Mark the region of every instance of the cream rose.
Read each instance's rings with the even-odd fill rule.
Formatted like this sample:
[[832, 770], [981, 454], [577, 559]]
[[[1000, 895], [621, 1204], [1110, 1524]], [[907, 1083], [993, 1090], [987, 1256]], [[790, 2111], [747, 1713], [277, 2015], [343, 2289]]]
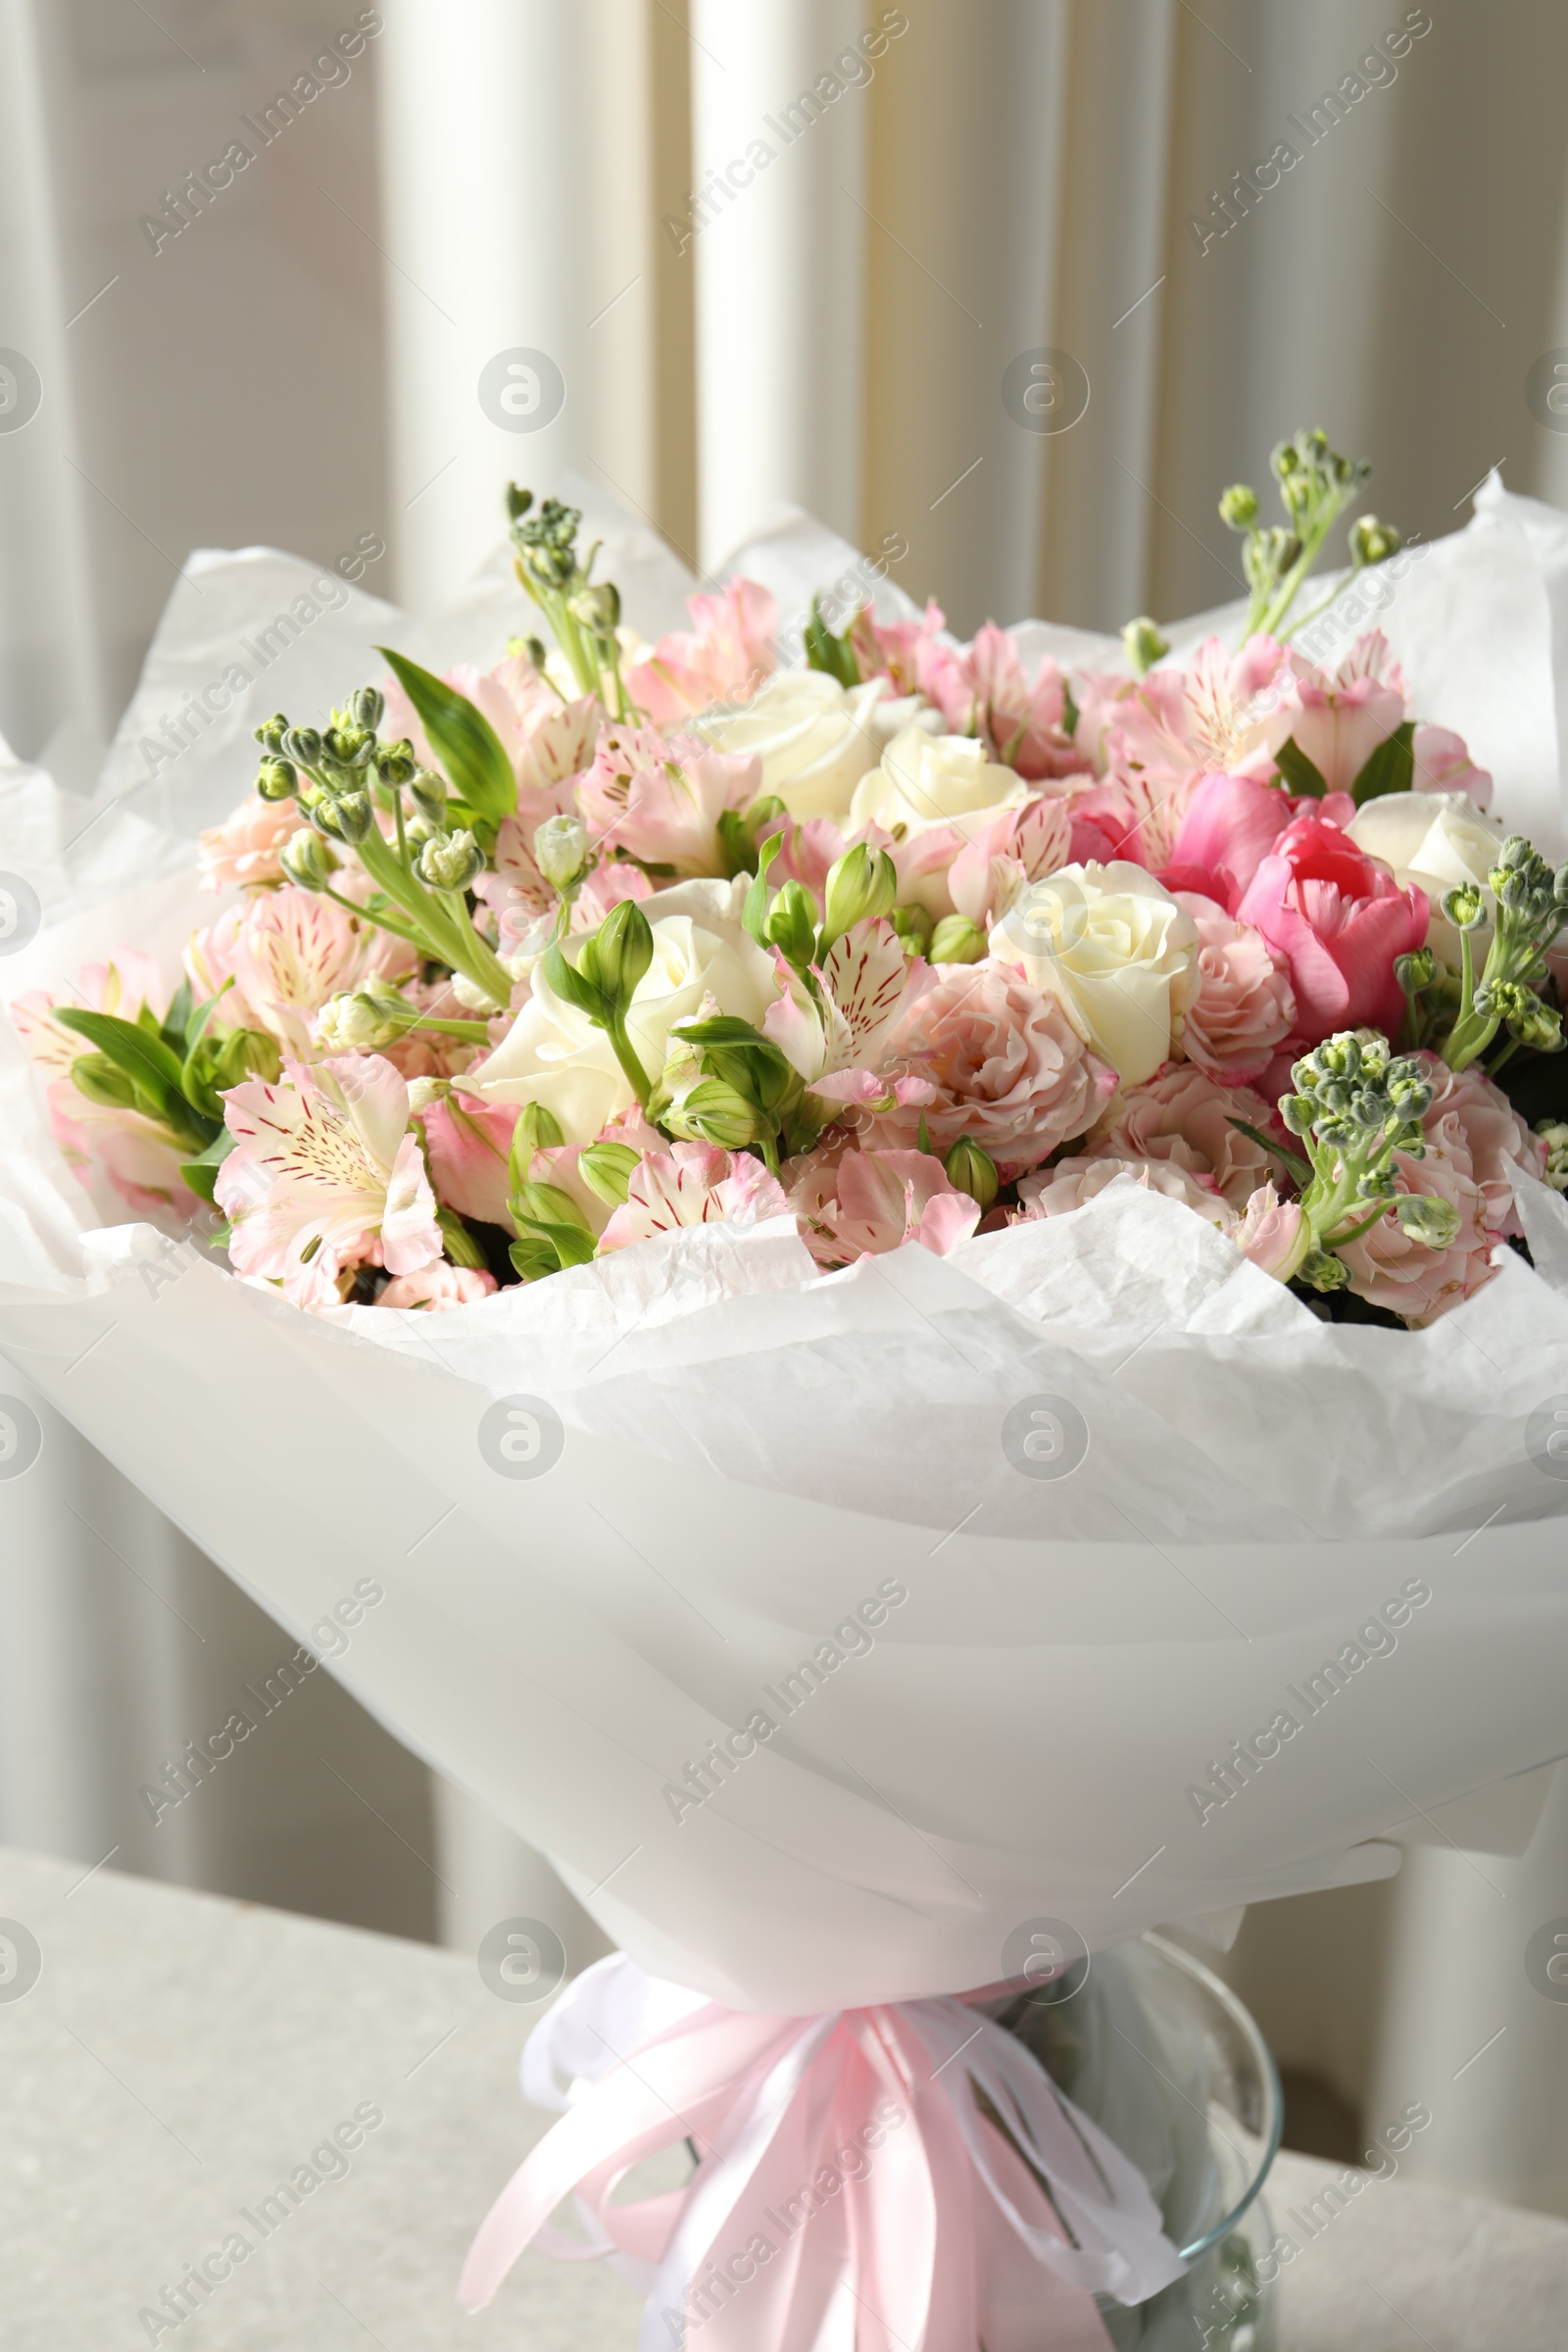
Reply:
[[[642, 903], [653, 930], [654, 957], [632, 1000], [626, 1024], [630, 1041], [651, 1080], [657, 1081], [664, 1063], [668, 1031], [675, 1022], [696, 1014], [709, 994], [722, 1011], [757, 1023], [776, 996], [771, 959], [746, 935], [738, 917], [743, 890], [717, 881], [699, 881], [657, 895]], [[464, 1088], [493, 1102], [538, 1102], [555, 1114], [566, 1145], [590, 1143], [612, 1116], [627, 1109], [635, 1099], [605, 1032], [552, 991], [541, 968], [534, 971], [530, 999], [520, 1009], [505, 1039], [466, 1078]]]
[[[1427, 892], [1433, 910], [1427, 942], [1443, 961], [1457, 969], [1461, 959], [1458, 935], [1443, 914], [1441, 900], [1449, 888], [1471, 881], [1486, 889], [1486, 876], [1496, 860], [1503, 834], [1460, 793], [1411, 793], [1382, 795], [1359, 809], [1346, 830], [1361, 850], [1389, 866], [1402, 889], [1412, 883]], [[1491, 901], [1489, 892], [1487, 923], [1473, 944], [1482, 948], [1490, 935]]]
[[761, 762], [760, 794], [777, 796], [796, 818], [826, 817], [841, 821], [847, 814], [858, 780], [876, 762], [893, 730], [909, 720], [916, 707], [913, 697], [895, 701], [881, 678], [848, 690], [826, 672], [788, 669], [775, 674], [746, 707], [707, 712], [688, 721], [690, 730], [726, 754], [758, 757]]
[[1115, 1069], [1124, 1088], [1146, 1080], [1170, 1056], [1174, 1031], [1198, 988], [1198, 934], [1192, 918], [1147, 870], [1128, 861], [1070, 865], [1029, 886], [989, 938], [992, 956], [1022, 968], [1031, 985], [1056, 996], [1079, 1037]]
[[1007, 811], [1021, 808], [1032, 796], [1031, 789], [1013, 770], [989, 760], [985, 745], [977, 738], [931, 734], [917, 721], [901, 729], [882, 753], [880, 765], [863, 776], [856, 789], [849, 813], [857, 828], [875, 823], [905, 839], [935, 826], [954, 827], [966, 841]]

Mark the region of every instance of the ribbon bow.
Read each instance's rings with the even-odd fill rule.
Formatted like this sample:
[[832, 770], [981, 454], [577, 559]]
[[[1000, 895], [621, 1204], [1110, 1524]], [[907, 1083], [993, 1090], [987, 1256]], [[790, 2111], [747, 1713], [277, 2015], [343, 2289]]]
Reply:
[[[1010, 2034], [956, 1998], [924, 1999], [799, 2018], [739, 2013], [655, 1984], [619, 1954], [587, 1970], [529, 2037], [523, 2082], [531, 2096], [567, 2109], [504, 2188], [474, 2238], [458, 2290], [466, 2309], [482, 2309], [529, 2243], [570, 2260], [609, 2257], [650, 2290], [637, 2352], [663, 2352], [701, 2337], [708, 2352], [1107, 2352], [1095, 2293], [1138, 2304], [1184, 2274], [1144, 2178]], [[687, 2139], [699, 2160], [685, 2187], [616, 2204], [612, 2194], [633, 2164]], [[571, 2239], [551, 2229], [549, 2216], [574, 2190], [589, 2238]], [[572, 2080], [564, 2097], [554, 2086], [563, 2057]]]

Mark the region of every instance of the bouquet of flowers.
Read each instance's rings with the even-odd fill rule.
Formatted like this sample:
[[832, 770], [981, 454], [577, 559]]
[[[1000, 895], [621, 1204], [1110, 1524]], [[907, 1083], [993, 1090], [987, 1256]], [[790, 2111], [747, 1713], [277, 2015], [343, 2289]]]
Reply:
[[[1552, 1395], [1568, 1328], [1568, 1065], [1560, 1057], [1568, 870], [1494, 817], [1540, 780], [1482, 770], [1375, 627], [1324, 663], [1294, 617], [1315, 561], [1367, 472], [1305, 432], [1274, 453], [1286, 521], [1265, 528], [1252, 490], [1225, 493], [1252, 594], [1232, 642], [1204, 628], [1179, 657], [1147, 619], [1088, 662], [989, 625], [966, 646], [889, 588], [785, 625], [763, 574], [815, 559], [767, 542], [675, 632], [639, 636], [567, 505], [508, 492], [515, 582], [541, 617], [492, 667], [426, 667], [397, 649], [337, 707], [266, 717], [254, 789], [198, 854], [110, 805], [80, 822], [24, 778], [0, 802], [17, 937], [4, 1097], [15, 1139], [0, 1225], [0, 1345], [174, 1516], [404, 1736], [543, 1847], [631, 1958], [580, 2014], [564, 2134], [491, 2218], [468, 2286], [480, 2298], [574, 2183], [598, 2215], [588, 2241], [643, 2263], [655, 2343], [761, 2186], [913, 2117], [872, 2172], [832, 2166], [838, 2221], [768, 2275], [777, 2345], [1004, 2344], [1103, 2342], [1094, 2297], [1138, 2305], [1182, 2275], [1147, 2181], [993, 2016], [1035, 1949], [1101, 1951], [1154, 1925], [1394, 1867], [1379, 1834], [1560, 1750], [1568, 1604], [1552, 1560], [1568, 1399]], [[1495, 562], [1462, 536], [1428, 556], [1472, 639], [1516, 628]], [[681, 2111], [701, 2158], [689, 2183], [626, 2221], [610, 2190]], [[394, 1599], [341, 1647], [308, 1632], [363, 1566]], [[1397, 576], [1397, 535], [1364, 517], [1350, 528], [1351, 593]], [[1507, 720], [1549, 737], [1554, 683], [1543, 655]], [[1549, 564], [1521, 523], [1511, 559], [1543, 595]], [[725, 2294], [711, 2310], [714, 2341], [756, 2341]], [[1353, 1743], [1312, 1733], [1328, 1704], [1361, 1715]], [[582, 2021], [636, 2071], [590, 2064]], [[1414, 665], [1447, 653], [1441, 599]], [[96, 836], [90, 891], [65, 826]]]

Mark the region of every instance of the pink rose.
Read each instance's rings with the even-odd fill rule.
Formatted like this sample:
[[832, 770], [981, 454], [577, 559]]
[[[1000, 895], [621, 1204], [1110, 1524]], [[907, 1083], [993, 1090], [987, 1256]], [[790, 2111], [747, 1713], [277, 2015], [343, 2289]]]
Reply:
[[727, 864], [716, 833], [719, 816], [727, 810], [743, 810], [759, 796], [762, 763], [757, 756], [726, 755], [688, 735], [666, 739], [653, 729], [614, 724], [603, 733], [593, 764], [578, 786], [580, 810], [600, 851], [620, 850], [628, 857], [693, 876], [723, 872]]
[[757, 582], [736, 578], [718, 595], [696, 595], [687, 600], [694, 628], [665, 634], [648, 653], [626, 667], [625, 681], [629, 694], [655, 726], [666, 726], [720, 702], [745, 703], [777, 668], [777, 603], [770, 592]]
[[1401, 891], [1386, 867], [1362, 854], [1338, 826], [1314, 814], [1296, 817], [1261, 860], [1235, 912], [1241, 921], [1253, 925], [1288, 962], [1298, 1008], [1297, 1044], [1311, 1046], [1341, 1030], [1368, 1025], [1395, 1037], [1404, 1011], [1404, 996], [1393, 968], [1395, 958], [1423, 945], [1430, 917], [1426, 893], [1413, 885]]
[[1485, 1285], [1493, 1276], [1492, 1254], [1496, 1236], [1487, 1223], [1487, 1198], [1465, 1164], [1469, 1156], [1463, 1146], [1453, 1155], [1430, 1130], [1423, 1157], [1395, 1154], [1400, 1192], [1445, 1201], [1458, 1213], [1459, 1223], [1453, 1242], [1443, 1250], [1405, 1233], [1392, 1207], [1361, 1237], [1336, 1252], [1350, 1271], [1352, 1291], [1368, 1302], [1394, 1312], [1414, 1328], [1423, 1328]]
[[785, 1192], [760, 1159], [747, 1152], [730, 1153], [703, 1143], [676, 1142], [664, 1152], [646, 1154], [630, 1177], [627, 1200], [611, 1215], [599, 1242], [601, 1255], [676, 1228], [718, 1222], [752, 1224], [788, 1212]]
[[[910, 1005], [893, 1034], [888, 1052], [937, 1090], [924, 1113], [931, 1142], [943, 1154], [962, 1137], [979, 1144], [995, 1161], [1004, 1181], [1040, 1162], [1064, 1142], [1089, 1128], [1114, 1093], [1115, 1074], [1081, 1043], [1056, 999], [1038, 992], [1008, 966], [989, 962], [939, 967], [933, 984]], [[906, 1108], [878, 1119], [878, 1135], [906, 1151], [914, 1145], [919, 1113]]]
[[496, 1278], [487, 1271], [455, 1266], [442, 1260], [410, 1273], [396, 1276], [384, 1287], [375, 1302], [378, 1307], [426, 1310], [440, 1312], [474, 1301], [497, 1291]]
[[1221, 1194], [1174, 1160], [1108, 1156], [1069, 1158], [1023, 1180], [1019, 1188], [1021, 1205], [1013, 1222], [1019, 1222], [1067, 1213], [1082, 1207], [1121, 1177], [1131, 1177], [1144, 1189], [1180, 1201], [1229, 1237], [1237, 1230], [1236, 1213]]
[[1126, 1089], [1089, 1139], [1086, 1155], [1095, 1158], [1169, 1161], [1216, 1188], [1239, 1214], [1256, 1188], [1268, 1180], [1276, 1164], [1266, 1151], [1231, 1124], [1238, 1117], [1266, 1132], [1274, 1115], [1270, 1104], [1245, 1087], [1217, 1084], [1191, 1063], [1172, 1062], [1139, 1085]]
[[803, 1236], [814, 1258], [824, 1267], [841, 1267], [863, 1255], [885, 1253], [913, 1242], [944, 1255], [974, 1231], [982, 1213], [977, 1202], [952, 1185], [939, 1158], [914, 1151], [864, 1151], [831, 1145], [787, 1164], [788, 1201], [801, 1220]]
[[296, 801], [267, 802], [254, 792], [220, 826], [202, 831], [199, 838], [200, 887], [209, 891], [241, 886], [253, 887], [279, 883], [284, 877], [278, 855], [284, 844], [306, 823]]
[[1252, 926], [1236, 922], [1207, 897], [1177, 892], [1177, 901], [1193, 918], [1199, 934], [1198, 991], [1184, 1017], [1180, 1041], [1187, 1057], [1210, 1078], [1230, 1086], [1257, 1081], [1296, 1025], [1296, 1004], [1285, 960]]
[[1498, 1238], [1522, 1234], [1513, 1197], [1511, 1175], [1516, 1172], [1542, 1177], [1545, 1164], [1546, 1143], [1529, 1129], [1503, 1093], [1476, 1064], [1457, 1074], [1436, 1054], [1424, 1054], [1418, 1056], [1435, 1091], [1423, 1122], [1430, 1144], [1436, 1144], [1452, 1163], [1473, 1177], [1484, 1198], [1486, 1228]]

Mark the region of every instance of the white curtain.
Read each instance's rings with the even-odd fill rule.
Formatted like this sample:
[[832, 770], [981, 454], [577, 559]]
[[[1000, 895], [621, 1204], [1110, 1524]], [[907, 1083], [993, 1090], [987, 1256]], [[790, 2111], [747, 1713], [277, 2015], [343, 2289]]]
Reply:
[[[1568, 73], [1568, 17], [1544, 0], [1457, 12], [1332, 0], [387, 0], [359, 56], [155, 255], [141, 222], [357, 13], [310, 0], [163, 0], [151, 15], [109, 0], [0, 0], [0, 346], [24, 353], [43, 386], [37, 416], [0, 435], [0, 729], [80, 784], [126, 696], [155, 618], [190, 547], [267, 540], [334, 565], [360, 548], [364, 585], [425, 612], [454, 594], [497, 542], [503, 480], [546, 490], [569, 468], [652, 522], [702, 572], [781, 501], [803, 505], [861, 546], [898, 551], [893, 576], [962, 628], [1035, 612], [1095, 628], [1200, 610], [1236, 592], [1234, 546], [1213, 512], [1225, 481], [1264, 480], [1271, 442], [1311, 421], [1377, 461], [1376, 508], [1429, 537], [1458, 526], [1472, 486], [1499, 462], [1510, 486], [1568, 504], [1568, 441], [1526, 406], [1531, 364], [1568, 342], [1568, 246], [1559, 121]], [[271, 1659], [272, 1629], [109, 1468], [52, 1420], [37, 1471], [0, 1491], [0, 1836], [137, 1869], [466, 1942], [511, 1912], [557, 1918], [576, 1959], [595, 1943], [545, 1867], [407, 1759], [324, 1680], [275, 1740], [153, 1823], [139, 1787]], [[1529, 1936], [1568, 1910], [1568, 1795], [1556, 1789], [1524, 1861], [1423, 1847], [1395, 1886], [1280, 1905], [1250, 1920], [1230, 1966], [1292, 2065], [1316, 2069], [1374, 2124], [1413, 2097], [1435, 2113], [1405, 2169], [1568, 2212], [1563, 2143], [1545, 2075], [1560, 2019], [1524, 1973]], [[1003, 401], [1005, 370], [1049, 351], [1082, 371], [1089, 405], [1068, 430], [1035, 432]], [[1282, 141], [1298, 159], [1263, 187]]]

